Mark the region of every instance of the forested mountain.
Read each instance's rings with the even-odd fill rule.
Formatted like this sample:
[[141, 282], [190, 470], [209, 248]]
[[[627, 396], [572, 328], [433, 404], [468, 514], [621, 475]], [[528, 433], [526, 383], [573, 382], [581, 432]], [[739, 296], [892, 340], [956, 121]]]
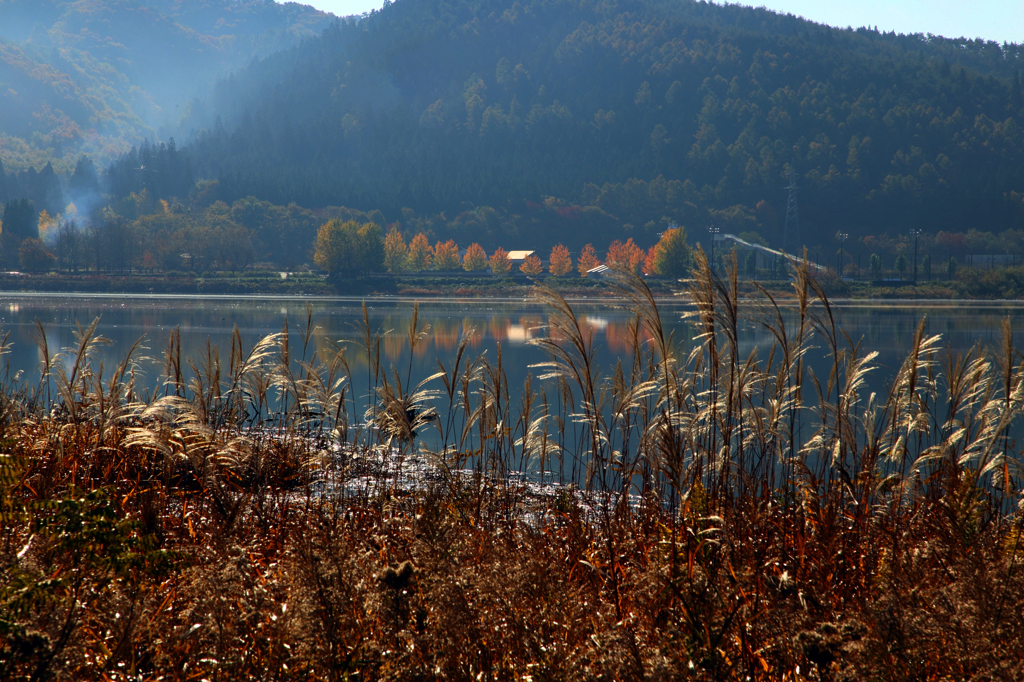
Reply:
[[11, 170], [41, 169], [48, 161], [69, 172], [82, 152], [105, 164], [146, 136], [152, 137], [163, 126], [172, 126], [182, 117], [181, 103], [203, 93], [217, 78], [249, 63], [253, 57], [266, 55], [320, 33], [331, 22], [331, 16], [294, 2], [280, 5], [268, 0], [76, 0], [0, 0], [0, 159]]
[[[674, 0], [400, 0], [362, 20], [337, 23], [317, 39], [264, 59], [222, 82], [205, 108], [222, 116], [181, 150], [193, 177], [219, 179], [219, 197], [229, 202], [249, 194], [278, 204], [341, 205], [382, 210], [389, 220], [445, 214], [444, 226], [495, 243], [500, 235], [543, 242], [581, 242], [630, 235], [648, 243], [671, 219], [689, 226], [691, 235], [712, 224], [736, 232], [755, 229], [779, 245], [790, 168], [798, 178], [803, 239], [813, 244], [843, 230], [856, 235], [868, 232], [1003, 230], [1024, 221], [1024, 143], [1020, 70], [1024, 57], [1021, 46], [835, 28], [760, 9]], [[141, 162], [136, 153], [110, 169], [111, 189], [120, 196], [157, 181], [127, 171]], [[564, 218], [559, 226], [530, 216], [544, 205]]]

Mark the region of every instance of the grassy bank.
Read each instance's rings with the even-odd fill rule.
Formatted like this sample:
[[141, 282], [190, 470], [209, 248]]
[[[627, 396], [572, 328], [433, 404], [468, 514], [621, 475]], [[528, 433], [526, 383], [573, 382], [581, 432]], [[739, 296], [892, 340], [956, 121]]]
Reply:
[[81, 293], [172, 294], [249, 294], [336, 295], [336, 288], [316, 273], [290, 273], [284, 278], [278, 272], [256, 271], [238, 274], [205, 273], [201, 275], [174, 271], [160, 274], [111, 275], [91, 273], [75, 274], [50, 274], [0, 273], [0, 291], [77, 292]]
[[[1013, 436], [1024, 401], [1024, 367], [1007, 324], [1001, 346], [950, 358], [920, 329], [886, 396], [867, 395], [863, 385], [875, 355], [844, 338], [831, 317], [826, 291], [803, 271], [796, 278], [797, 321], [786, 327], [769, 291], [758, 306], [742, 307], [739, 282], [715, 277], [699, 257], [693, 321], [705, 342], [683, 357], [665, 334], [652, 293], [639, 279], [623, 278], [617, 292], [636, 314], [633, 355], [614, 368], [596, 367], [588, 336], [563, 297], [551, 288], [534, 292], [550, 311], [550, 336], [538, 341], [551, 358], [537, 377], [508, 377], [500, 357], [470, 357], [464, 344], [427, 383], [408, 387], [405, 372], [379, 362], [380, 339], [366, 322], [360, 347], [312, 349], [313, 318], [258, 343], [182, 359], [175, 334], [164, 343], [165, 388], [153, 396], [134, 384], [132, 353], [113, 371], [90, 361], [95, 329], [82, 329], [77, 347], [58, 358], [39, 334], [42, 377], [5, 376], [0, 396], [0, 679], [728, 679], [803, 680], [1015, 678], [1024, 644], [1024, 586], [1020, 454]], [[737, 326], [749, 314], [777, 340], [750, 357], [738, 355]], [[559, 484], [543, 491], [518, 483], [513, 472], [552, 469]], [[833, 359], [831, 377], [812, 377], [802, 360], [814, 345]], [[414, 454], [429, 463], [416, 486], [399, 483]], [[425, 332], [414, 316], [407, 334], [413, 351]], [[369, 373], [349, 371], [356, 353], [369, 360]], [[353, 408], [362, 394], [375, 396], [365, 415]], [[433, 451], [416, 437], [426, 429], [437, 433]], [[523, 385], [520, 400], [510, 401], [510, 380]]]
[[[529, 296], [534, 282], [525, 276], [498, 278], [487, 275], [452, 275], [442, 273], [430, 276], [403, 276], [369, 275], [356, 278], [330, 277], [312, 272], [283, 273], [268, 271], [250, 271], [243, 273], [197, 273], [175, 271], [161, 274], [110, 275], [89, 273], [71, 275], [55, 274], [0, 273], [0, 291], [108, 293], [219, 294], [317, 295], [322, 296], [355, 295], [394, 295], [431, 297], [454, 296], [460, 297]], [[564, 278], [548, 277], [543, 280], [572, 296], [606, 296], [611, 293], [606, 282], [578, 277]], [[679, 289], [670, 283], [655, 280], [650, 284], [657, 292], [670, 293]]]
[[[496, 278], [488, 274], [440, 273], [425, 275], [370, 275], [354, 278], [330, 277], [313, 272], [278, 273], [274, 271], [255, 270], [239, 273], [209, 273], [173, 272], [158, 274], [109, 275], [92, 273], [68, 274], [0, 273], [0, 291], [74, 292], [91, 293], [235, 294], [252, 295], [368, 296], [397, 295], [408, 297], [523, 297], [530, 295], [534, 281], [523, 275]], [[909, 282], [893, 285], [851, 280], [842, 281], [832, 274], [819, 277], [819, 286], [825, 294], [835, 298], [870, 299], [991, 300], [1014, 300], [1024, 296], [1024, 268], [988, 270], [961, 269], [954, 280]], [[572, 276], [563, 278], [543, 277], [539, 279], [569, 298], [590, 297], [615, 297], [615, 290], [604, 280]], [[763, 288], [779, 297], [793, 299], [791, 279], [739, 279], [738, 287], [744, 297], [757, 296]], [[645, 280], [657, 296], [671, 296], [685, 293], [691, 282], [652, 277]]]

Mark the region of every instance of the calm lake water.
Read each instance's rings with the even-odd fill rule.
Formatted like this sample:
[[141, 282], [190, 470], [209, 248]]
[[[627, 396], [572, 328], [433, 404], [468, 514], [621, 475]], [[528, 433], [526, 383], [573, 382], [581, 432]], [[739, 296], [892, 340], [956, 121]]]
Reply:
[[[113, 342], [103, 348], [100, 359], [111, 369], [136, 340], [143, 337], [150, 384], [158, 387], [163, 364], [159, 359], [174, 328], [180, 329], [183, 355], [199, 355], [208, 341], [221, 347], [221, 359], [228, 361], [232, 329], [237, 326], [247, 346], [265, 335], [281, 331], [286, 322], [291, 326], [293, 355], [303, 354], [298, 332], [306, 321], [306, 299], [232, 296], [181, 297], [165, 296], [0, 294], [0, 333], [8, 333], [10, 367], [35, 379], [41, 356], [31, 337], [36, 319], [42, 323], [52, 353], [73, 346], [77, 324], [85, 326], [99, 316], [99, 333]], [[958, 351], [968, 351], [975, 343], [992, 344], [999, 340], [1001, 320], [1007, 316], [1024, 347], [1024, 305], [992, 303], [903, 303], [860, 302], [836, 305], [839, 322], [853, 339], [863, 339], [863, 349], [879, 351], [874, 390], [882, 389], [904, 358], [919, 320], [925, 315], [929, 334], [942, 334], [943, 343]], [[412, 357], [412, 377], [414, 382], [436, 371], [438, 358], [449, 367], [461, 336], [470, 335], [473, 354], [486, 352], [493, 361], [500, 342], [503, 361], [511, 386], [521, 385], [531, 365], [547, 358], [527, 341], [543, 333], [548, 312], [530, 300], [432, 300], [419, 302], [420, 325], [429, 325], [429, 332]], [[618, 359], [628, 357], [630, 311], [606, 302], [581, 302], [575, 306], [584, 324], [592, 330], [600, 363], [610, 373]], [[386, 333], [381, 350], [386, 364], [399, 368], [404, 381], [409, 365], [408, 331], [413, 309], [413, 301], [383, 298], [366, 300], [372, 327]], [[361, 299], [311, 299], [312, 320], [316, 330], [306, 356], [329, 342], [359, 339], [358, 325], [362, 318]], [[683, 350], [693, 346], [693, 326], [681, 317], [690, 308], [682, 298], [661, 303], [662, 315]], [[744, 356], [756, 347], [762, 358], [767, 358], [772, 338], [754, 322], [744, 322], [740, 347]], [[366, 356], [355, 342], [346, 344], [355, 377], [366, 370]], [[826, 366], [821, 351], [811, 365]]]

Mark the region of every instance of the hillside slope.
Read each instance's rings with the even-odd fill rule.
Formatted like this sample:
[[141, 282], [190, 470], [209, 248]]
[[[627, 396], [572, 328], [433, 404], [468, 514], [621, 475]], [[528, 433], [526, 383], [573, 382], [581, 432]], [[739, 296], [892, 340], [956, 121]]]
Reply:
[[29, 3], [19, 0], [0, 0], [0, 158], [8, 169], [37, 168], [51, 161], [61, 169], [73, 169], [79, 153], [87, 153], [103, 163], [127, 150], [145, 136], [152, 137], [160, 126], [176, 123], [181, 115], [177, 104], [206, 90], [216, 78], [250, 62], [253, 57], [270, 54], [321, 32], [333, 18], [310, 7], [253, 0], [214, 0], [196, 4], [179, 0], [40, 0]]
[[[571, 208], [596, 207], [614, 219], [607, 235], [623, 233], [648, 241], [672, 219], [698, 230], [713, 224], [734, 232], [754, 228], [779, 245], [788, 174], [797, 173], [804, 242], [815, 243], [838, 231], [900, 232], [912, 227], [933, 231], [1019, 227], [1024, 216], [1024, 138], [1021, 133], [1020, 46], [835, 29], [761, 9], [661, 0], [578, 1], [558, 0], [400, 0], [359, 22], [338, 23], [315, 40], [269, 57], [224, 80], [205, 108], [222, 116], [213, 126], [198, 117], [193, 124], [205, 128], [184, 151], [196, 177], [219, 178], [221, 197], [228, 201], [249, 195], [283, 204], [356, 206], [398, 219], [405, 208], [419, 214], [495, 208], [506, 220], [494, 230], [523, 232], [531, 205], [554, 201]], [[111, 168], [115, 195], [141, 189], [142, 179]], [[568, 240], [545, 227], [537, 237]]]

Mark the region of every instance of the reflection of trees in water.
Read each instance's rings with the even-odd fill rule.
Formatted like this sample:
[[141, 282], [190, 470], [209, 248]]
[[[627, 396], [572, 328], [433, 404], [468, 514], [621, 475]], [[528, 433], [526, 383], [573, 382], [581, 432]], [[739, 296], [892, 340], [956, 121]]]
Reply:
[[619, 353], [627, 353], [633, 350], [634, 345], [642, 346], [653, 339], [643, 328], [635, 329], [631, 322], [613, 322], [606, 325], [605, 332], [606, 342], [610, 350]]
[[[428, 323], [427, 337], [415, 347], [414, 358], [421, 359], [436, 356], [444, 356], [449, 352], [455, 350], [464, 335], [469, 337], [469, 348], [478, 348], [484, 337], [479, 331], [486, 325], [488, 332], [502, 334], [496, 339], [501, 340], [510, 322], [506, 320], [504, 326], [494, 317], [486, 324], [482, 319], [439, 317], [425, 319], [421, 315], [420, 324]], [[371, 331], [385, 333], [381, 341], [381, 355], [383, 360], [389, 363], [399, 361], [409, 350], [408, 327], [411, 319], [406, 316], [388, 316], [378, 325], [371, 317]], [[328, 332], [319, 327], [317, 331], [317, 348], [325, 351], [329, 346], [328, 340], [344, 339], [342, 345], [348, 348], [346, 356], [352, 366], [365, 367], [367, 360], [365, 351], [362, 346], [361, 330], [353, 327], [345, 330], [343, 334], [336, 331]]]
[[489, 319], [487, 325], [488, 336], [498, 341], [502, 341], [508, 338], [511, 321], [507, 315], [492, 315]]
[[[477, 323], [471, 317], [465, 317], [462, 321], [462, 333], [467, 335], [469, 338], [468, 346], [475, 349], [479, 347], [482, 341], [483, 337], [481, 333], [481, 325]], [[472, 330], [473, 334], [469, 334]]]
[[[385, 359], [390, 362], [396, 361], [408, 346], [408, 339], [404, 334], [400, 335], [393, 330], [382, 339], [382, 354]], [[420, 344], [417, 350], [424, 348], [426, 344]]]
[[455, 349], [461, 337], [462, 326], [459, 321], [448, 318], [433, 318], [431, 329], [432, 332], [428, 338], [439, 352], [444, 351], [451, 351]]

